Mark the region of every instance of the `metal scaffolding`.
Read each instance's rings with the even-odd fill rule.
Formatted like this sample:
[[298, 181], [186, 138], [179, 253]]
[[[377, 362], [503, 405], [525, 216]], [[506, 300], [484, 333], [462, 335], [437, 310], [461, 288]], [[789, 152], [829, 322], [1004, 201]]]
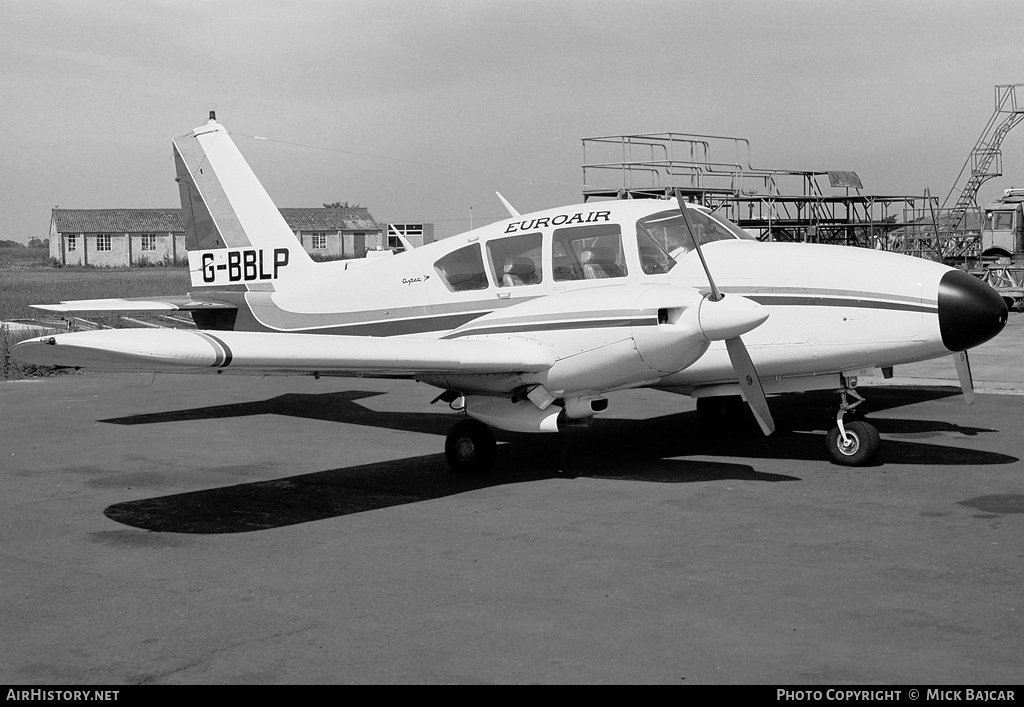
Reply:
[[890, 244], [889, 234], [901, 226], [900, 218], [906, 211], [924, 207], [924, 197], [863, 195], [861, 181], [853, 171], [768, 169], [751, 166], [749, 141], [743, 138], [670, 132], [583, 138], [583, 198], [667, 198], [678, 188], [689, 199], [715, 210], [747, 230], [756, 231], [762, 240], [836, 243], [886, 249]]

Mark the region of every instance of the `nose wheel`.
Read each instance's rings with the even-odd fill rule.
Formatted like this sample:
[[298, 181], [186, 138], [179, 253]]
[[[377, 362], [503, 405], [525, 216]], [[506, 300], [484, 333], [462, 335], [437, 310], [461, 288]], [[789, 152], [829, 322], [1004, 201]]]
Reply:
[[488, 426], [477, 420], [470, 418], [461, 421], [453, 426], [446, 439], [445, 450], [446, 458], [452, 471], [459, 473], [479, 473], [487, 471], [492, 467], [496, 456], [496, 441]]
[[[856, 378], [844, 379], [845, 387], [838, 390], [841, 401], [836, 417], [837, 426], [828, 431], [826, 439], [828, 453], [833, 462], [845, 466], [864, 466], [872, 464], [880, 451], [881, 441], [877, 429], [870, 423], [860, 420], [844, 424], [845, 414], [864, 402], [864, 398], [855, 392]], [[854, 402], [849, 402], [849, 397], [855, 398]]]

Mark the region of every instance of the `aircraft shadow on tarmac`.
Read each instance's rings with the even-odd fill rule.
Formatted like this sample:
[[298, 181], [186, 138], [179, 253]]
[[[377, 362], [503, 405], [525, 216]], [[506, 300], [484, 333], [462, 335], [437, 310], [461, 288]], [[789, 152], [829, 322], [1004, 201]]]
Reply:
[[[835, 395], [811, 393], [780, 397], [771, 400], [778, 430], [770, 439], [762, 436], [750, 418], [737, 428], [710, 432], [702, 429], [693, 411], [640, 420], [599, 418], [590, 429], [555, 435], [499, 434], [500, 444], [494, 472], [478, 475], [451, 474], [441, 453], [115, 504], [104, 510], [107, 517], [125, 525], [161, 532], [212, 534], [263, 530], [444, 497], [482, 488], [558, 478], [598, 478], [665, 483], [684, 483], [714, 480], [799, 481], [797, 476], [759, 472], [750, 465], [679, 457], [714, 457], [824, 461], [823, 428], [835, 418]], [[355, 402], [379, 394], [360, 390], [319, 394], [289, 394], [262, 401], [224, 405], [102, 420], [111, 424], [132, 425], [275, 414], [444, 436], [457, 417], [447, 413], [375, 412]], [[1018, 459], [997, 453], [887, 438], [877, 464], [976, 465], [1013, 463]], [[992, 430], [963, 427], [940, 421], [870, 418], [884, 435], [954, 433], [972, 437]], [[950, 390], [873, 388], [870, 392], [870, 413], [952, 396]], [[840, 473], [858, 473], [833, 466]]]

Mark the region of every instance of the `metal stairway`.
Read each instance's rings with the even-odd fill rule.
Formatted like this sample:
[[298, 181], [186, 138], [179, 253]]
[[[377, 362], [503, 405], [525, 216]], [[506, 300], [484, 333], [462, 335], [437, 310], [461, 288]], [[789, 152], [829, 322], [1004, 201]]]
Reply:
[[948, 209], [948, 217], [943, 225], [944, 235], [952, 236], [958, 232], [968, 208], [978, 208], [976, 201], [978, 191], [982, 184], [988, 180], [1002, 175], [1001, 143], [1010, 130], [1024, 119], [1024, 107], [1018, 107], [1016, 99], [1016, 89], [1024, 84], [995, 85], [995, 110], [989, 121], [961, 170], [954, 184], [942, 205], [943, 212], [955, 193], [959, 193], [953, 206]]

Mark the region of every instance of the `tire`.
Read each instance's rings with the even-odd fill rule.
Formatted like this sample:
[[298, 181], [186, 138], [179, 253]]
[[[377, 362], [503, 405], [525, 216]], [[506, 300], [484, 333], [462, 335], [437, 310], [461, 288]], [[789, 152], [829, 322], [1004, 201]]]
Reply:
[[826, 434], [826, 439], [829, 456], [834, 463], [845, 466], [867, 466], [874, 462], [880, 450], [881, 442], [877, 429], [869, 423], [861, 421], [854, 421], [845, 425], [845, 429], [851, 443], [845, 445], [838, 427], [833, 428]]
[[489, 470], [493, 465], [496, 455], [496, 441], [488, 426], [474, 419], [466, 419], [456, 424], [451, 430], [446, 438], [445, 451], [447, 462], [454, 473], [481, 473]]

